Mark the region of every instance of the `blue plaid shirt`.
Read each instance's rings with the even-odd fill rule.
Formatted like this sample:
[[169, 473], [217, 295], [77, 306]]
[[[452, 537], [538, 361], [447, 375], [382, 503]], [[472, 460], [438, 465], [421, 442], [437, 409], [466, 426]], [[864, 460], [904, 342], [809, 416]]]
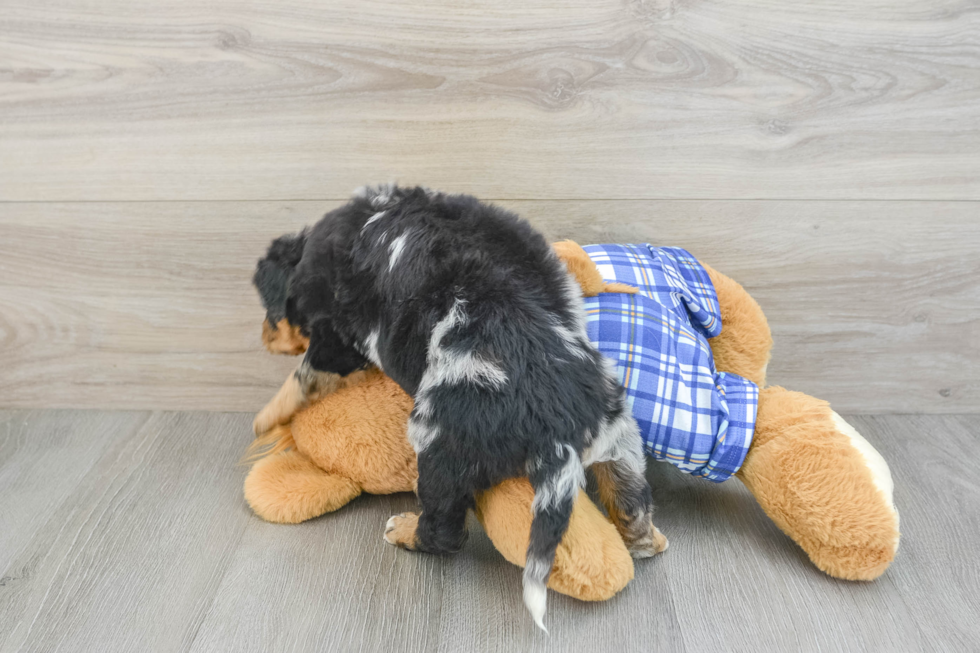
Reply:
[[648, 453], [657, 459], [669, 462], [686, 472], [717, 482], [725, 481], [740, 468], [753, 438], [758, 400], [758, 386], [739, 376], [716, 371], [708, 339], [720, 335], [722, 327], [718, 298], [706, 271], [688, 251], [676, 248], [641, 245], [593, 245], [584, 247], [605, 280], [625, 283], [639, 288], [639, 294], [605, 293], [585, 299], [589, 337], [603, 354], [615, 361]]

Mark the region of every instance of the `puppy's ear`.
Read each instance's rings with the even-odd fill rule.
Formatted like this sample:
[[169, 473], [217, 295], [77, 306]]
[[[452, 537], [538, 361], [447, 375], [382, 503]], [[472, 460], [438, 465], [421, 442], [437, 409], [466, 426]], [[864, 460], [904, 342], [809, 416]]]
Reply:
[[306, 240], [306, 230], [297, 234], [284, 235], [272, 242], [265, 257], [259, 260], [252, 281], [267, 312], [267, 320], [270, 325], [276, 325], [287, 316], [287, 302], [289, 294], [289, 284], [301, 259]]
[[272, 241], [267, 252], [266, 259], [273, 260], [286, 267], [295, 268], [301, 260], [306, 242], [307, 234], [305, 229], [296, 234], [286, 234]]

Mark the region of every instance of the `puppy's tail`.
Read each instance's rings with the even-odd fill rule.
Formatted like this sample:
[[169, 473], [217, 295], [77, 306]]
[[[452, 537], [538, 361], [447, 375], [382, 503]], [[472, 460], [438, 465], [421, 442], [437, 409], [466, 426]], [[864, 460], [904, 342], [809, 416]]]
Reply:
[[543, 620], [546, 610], [547, 583], [553, 566], [555, 552], [568, 526], [574, 502], [579, 490], [585, 483], [584, 471], [579, 454], [569, 445], [557, 444], [555, 449], [537, 457], [529, 466], [529, 477], [535, 492], [532, 508], [533, 515], [526, 564], [523, 575], [524, 601], [536, 624], [547, 633]]

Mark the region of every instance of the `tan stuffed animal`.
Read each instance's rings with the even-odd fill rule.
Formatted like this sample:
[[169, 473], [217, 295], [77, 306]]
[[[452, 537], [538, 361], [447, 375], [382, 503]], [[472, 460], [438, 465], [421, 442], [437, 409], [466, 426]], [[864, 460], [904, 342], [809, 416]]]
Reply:
[[[892, 500], [893, 486], [889, 469], [883, 458], [859, 433], [832, 410], [827, 402], [779, 387], [765, 387], [765, 376], [772, 344], [769, 327], [761, 308], [738, 283], [700, 262], [709, 275], [718, 298], [722, 320], [721, 334], [709, 340], [717, 371], [735, 373], [760, 387], [754, 436], [744, 462], [736, 474], [778, 526], [804, 549], [816, 567], [833, 576], [850, 580], [871, 580], [881, 575], [893, 559], [899, 545], [899, 517]], [[594, 263], [579, 245], [566, 240], [555, 247], [586, 290], [604, 282]]]
[[[818, 567], [830, 575], [851, 580], [870, 580], [880, 575], [892, 560], [898, 545], [898, 515], [892, 502], [892, 484], [888, 467], [876, 450], [821, 400], [777, 387], [765, 387], [765, 374], [772, 343], [768, 325], [759, 306], [739, 284], [705, 265], [720, 302], [723, 330], [710, 343], [717, 370], [740, 375], [761, 387], [753, 442], [738, 475], [776, 524], [803, 548]], [[338, 509], [362, 492], [387, 493], [412, 490], [417, 475], [414, 453], [407, 442], [406, 427], [412, 401], [396, 384], [375, 369], [346, 376], [341, 388], [298, 413], [288, 427], [278, 427], [255, 443], [273, 446], [254, 466], [245, 483], [246, 498], [257, 514], [270, 521], [294, 523]], [[582, 493], [577, 500], [568, 531], [557, 553], [549, 588], [585, 600], [605, 600], [620, 590], [633, 576], [632, 562], [614, 527]], [[528, 539], [533, 492], [527, 480], [515, 478], [478, 496], [476, 513], [493, 543], [511, 563], [523, 565]], [[636, 292], [631, 287], [606, 283], [585, 251], [567, 240], [555, 247], [588, 296], [601, 292]], [[267, 345], [272, 341], [276, 334], [265, 334]]]

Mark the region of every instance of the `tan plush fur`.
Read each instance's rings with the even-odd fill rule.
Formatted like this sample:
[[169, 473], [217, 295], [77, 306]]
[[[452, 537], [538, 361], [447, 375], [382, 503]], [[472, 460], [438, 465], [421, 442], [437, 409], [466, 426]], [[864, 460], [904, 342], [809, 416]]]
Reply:
[[389, 543], [410, 550], [416, 550], [418, 545], [417, 532], [419, 517], [418, 513], [401, 513], [401, 514], [393, 516], [388, 520], [384, 533], [384, 539]]
[[[556, 552], [554, 567], [548, 585], [553, 590], [584, 600], [604, 600], [618, 592], [633, 578], [634, 570], [632, 560], [612, 523], [606, 519], [585, 493], [580, 491], [574, 506], [569, 527]], [[534, 490], [525, 478], [508, 480], [477, 497], [476, 514], [494, 545], [509, 562], [523, 567], [526, 560], [526, 553], [532, 515], [530, 508]]]
[[279, 523], [297, 523], [340, 508], [361, 493], [360, 487], [352, 480], [344, 476], [326, 472], [305, 455], [294, 449], [263, 457], [256, 462], [245, 483], [245, 496], [254, 511], [268, 521]]
[[245, 482], [245, 496], [253, 510], [265, 520], [282, 523], [297, 523], [340, 508], [362, 492], [378, 494], [412, 491], [417, 477], [416, 458], [405, 434], [407, 421], [413, 402], [392, 380], [376, 369], [347, 376], [337, 390], [297, 413], [289, 425], [277, 427], [254, 443], [247, 458], [255, 458], [254, 451], [269, 447], [254, 465]]
[[553, 248], [566, 265], [568, 269], [574, 276], [581, 287], [584, 296], [593, 296], [602, 292], [605, 286], [605, 282], [595, 265], [580, 245], [570, 240], [565, 240], [553, 244]]
[[607, 283], [602, 277], [597, 267], [582, 247], [573, 241], [565, 240], [553, 244], [553, 248], [581, 287], [583, 296], [590, 297], [602, 293], [617, 293], [636, 294], [638, 289], [626, 284], [615, 282]]
[[292, 424], [292, 433], [297, 449], [313, 460], [326, 472], [346, 475], [367, 493], [378, 494], [412, 491], [417, 478], [416, 455], [407, 439], [407, 422], [414, 402], [396, 383], [377, 369], [373, 368], [363, 373], [360, 383], [349, 385], [325, 397], [294, 417]]
[[276, 426], [287, 423], [299, 408], [303, 406], [307, 399], [295, 375], [290, 374], [276, 394], [257, 415], [253, 421], [253, 431], [257, 434], [264, 434]]
[[761, 388], [765, 386], [766, 371], [773, 342], [768, 324], [760, 306], [737, 282], [699, 261], [708, 273], [718, 297], [722, 319], [722, 333], [709, 341], [717, 370], [736, 374], [751, 381]]
[[[837, 430], [828, 403], [801, 393], [770, 386], [761, 390], [755, 434], [749, 453], [737, 475], [776, 524], [803, 548], [817, 567], [832, 576], [850, 580], [871, 580], [881, 575], [893, 559], [899, 536], [897, 514], [874, 483], [868, 465], [846, 435]], [[722, 333], [710, 342], [718, 370], [736, 373], [763, 387], [772, 343], [769, 327], [758, 303], [737, 283], [702, 263], [708, 272], [719, 298], [723, 325]]]
[[816, 566], [830, 575], [851, 580], [871, 580], [883, 573], [893, 559], [899, 536], [897, 516], [873, 481], [871, 473], [846, 436], [837, 429], [831, 418], [831, 407], [825, 402], [801, 393], [788, 391], [780, 387], [769, 387], [761, 391], [755, 437], [747, 458], [737, 475], [754, 495], [765, 511], [783, 531], [799, 543]]
[[[294, 524], [340, 508], [362, 492], [378, 494], [412, 491], [417, 477], [416, 456], [407, 439], [407, 421], [414, 402], [396, 383], [375, 368], [362, 374], [356, 383], [349, 383], [297, 413], [290, 425], [277, 428], [258, 445], [272, 448], [272, 453], [256, 461], [245, 482], [245, 497], [257, 515], [269, 521]], [[615, 528], [584, 494], [576, 503], [571, 523], [560, 548], [548, 587], [583, 600], [605, 600], [620, 590], [633, 578], [633, 562]], [[477, 514], [492, 542], [510, 562], [523, 565], [530, 529], [533, 491], [527, 479], [514, 479], [479, 495]]]
[[[814, 564], [830, 575], [851, 580], [871, 580], [882, 574], [893, 559], [899, 538], [898, 515], [874, 482], [867, 462], [832, 420], [829, 404], [803, 394], [776, 387], [762, 389], [754, 439], [745, 463], [737, 475], [752, 492], [767, 514], [807, 552]], [[709, 341], [718, 371], [736, 373], [763, 388], [772, 345], [771, 333], [762, 309], [740, 284], [701, 262], [711, 278], [718, 297], [723, 323], [721, 335]], [[569, 240], [554, 246], [584, 289], [597, 292], [610, 291], [584, 250]]]

